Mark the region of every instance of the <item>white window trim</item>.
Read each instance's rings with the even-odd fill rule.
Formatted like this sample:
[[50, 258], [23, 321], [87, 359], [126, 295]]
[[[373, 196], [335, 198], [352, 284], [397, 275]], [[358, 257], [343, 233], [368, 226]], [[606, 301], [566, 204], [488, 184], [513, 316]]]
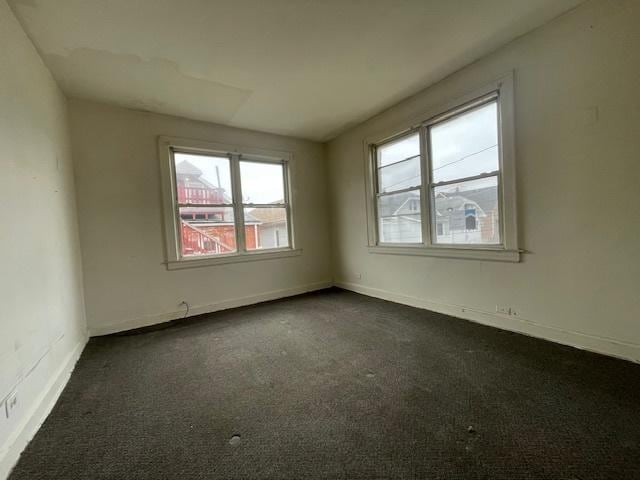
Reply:
[[[268, 260], [296, 256], [302, 254], [302, 249], [296, 248], [293, 217], [293, 204], [291, 184], [293, 156], [290, 152], [270, 150], [251, 147], [202, 141], [169, 136], [158, 136], [158, 146], [162, 191], [163, 217], [165, 236], [165, 263], [168, 270], [173, 270], [251, 261]], [[289, 247], [262, 250], [246, 251], [244, 244], [244, 227], [243, 204], [238, 196], [241, 195], [239, 174], [232, 165], [233, 205], [236, 229], [240, 228], [237, 235], [239, 241], [237, 252], [227, 254], [205, 255], [182, 257], [180, 250], [180, 234], [177, 211], [176, 184], [175, 169], [173, 159], [173, 150], [186, 153], [207, 154], [258, 162], [281, 163], [285, 165], [284, 172], [285, 203], [287, 203], [287, 214], [289, 241]]]
[[[366, 179], [365, 185], [367, 213], [368, 249], [370, 253], [379, 254], [414, 255], [495, 261], [519, 262], [521, 251], [518, 246], [517, 217], [516, 199], [514, 85], [513, 72], [510, 73], [474, 91], [429, 110], [403, 123], [364, 140], [364, 152]], [[502, 244], [497, 246], [487, 245], [440, 245], [432, 243], [431, 231], [433, 227], [431, 218], [428, 161], [426, 150], [426, 137], [429, 125], [455, 114], [456, 110], [467, 109], [472, 103], [497, 93], [499, 118], [500, 168], [500, 203]], [[422, 233], [423, 243], [403, 244], [380, 243], [378, 239], [376, 211], [376, 178], [375, 147], [396, 138], [404, 136], [415, 131], [420, 132], [422, 184], [420, 188], [422, 201]]]

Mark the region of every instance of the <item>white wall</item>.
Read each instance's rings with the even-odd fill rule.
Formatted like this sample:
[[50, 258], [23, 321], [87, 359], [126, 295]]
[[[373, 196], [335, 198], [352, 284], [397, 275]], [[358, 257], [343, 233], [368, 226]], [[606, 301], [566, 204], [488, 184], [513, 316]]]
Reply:
[[[368, 294], [429, 308], [482, 322], [640, 361], [640, 257], [638, 251], [640, 236], [640, 60], [640, 3], [636, 0], [592, 1], [523, 37], [331, 141], [327, 149], [329, 161], [334, 276], [340, 285]], [[364, 183], [363, 139], [488, 83], [511, 70], [516, 70], [516, 132], [519, 233], [522, 247], [528, 251], [519, 264], [423, 257], [368, 254]], [[495, 315], [496, 305], [512, 306], [518, 314], [514, 317]]]
[[[77, 233], [74, 188], [67, 122], [67, 102], [4, 0], [0, 0], [0, 137], [0, 254], [2, 269], [0, 276], [0, 411], [0, 478], [4, 477], [62, 387], [86, 341], [79, 242]], [[5, 398], [17, 391], [17, 405], [8, 419], [5, 415]]]
[[[76, 100], [70, 102], [73, 153], [78, 190], [79, 220], [83, 254], [87, 318], [91, 334], [101, 334], [160, 322], [182, 317], [186, 310], [178, 304], [184, 299], [190, 304], [192, 314], [298, 293], [327, 286], [331, 284], [326, 188], [326, 167], [321, 144], [190, 120]], [[290, 151], [294, 155], [290, 170], [293, 188], [294, 222], [297, 246], [303, 249], [302, 255], [295, 257], [167, 271], [164, 265], [164, 233], [162, 224], [161, 191], [157, 145], [157, 135], [167, 135], [207, 141]]]

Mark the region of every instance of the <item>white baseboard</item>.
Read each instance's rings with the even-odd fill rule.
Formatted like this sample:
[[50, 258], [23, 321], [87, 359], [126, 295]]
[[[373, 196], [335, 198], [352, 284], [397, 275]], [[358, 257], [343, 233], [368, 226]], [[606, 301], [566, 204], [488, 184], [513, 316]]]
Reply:
[[[301, 294], [313, 291], [324, 289], [333, 286], [333, 282], [329, 280], [325, 281], [313, 283], [286, 289], [270, 291], [259, 294], [236, 298], [205, 305], [197, 306], [191, 306], [189, 310], [189, 316], [193, 316], [227, 309], [234, 308]], [[186, 315], [184, 310], [180, 311], [175, 311], [142, 317], [112, 324], [102, 326], [90, 327], [89, 332], [89, 336], [100, 336], [158, 324], [182, 318]]]
[[539, 338], [580, 349], [640, 363], [640, 345], [633, 343], [575, 331], [571, 331], [541, 324], [529, 319], [509, 317], [464, 306], [428, 301], [420, 298], [396, 293], [385, 290], [348, 282], [336, 281], [335, 286], [361, 294], [432, 311], [490, 326]]
[[53, 408], [67, 383], [76, 364], [87, 342], [85, 337], [67, 356], [65, 360], [44, 389], [11, 437], [6, 441], [6, 449], [0, 455], [0, 479], [5, 479], [17, 462], [22, 452], [37, 432]]

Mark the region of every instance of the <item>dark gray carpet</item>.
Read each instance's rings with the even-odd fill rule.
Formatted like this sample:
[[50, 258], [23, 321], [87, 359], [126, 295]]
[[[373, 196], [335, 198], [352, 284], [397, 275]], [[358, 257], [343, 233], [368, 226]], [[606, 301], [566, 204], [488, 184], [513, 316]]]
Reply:
[[337, 290], [330, 290], [172, 323], [171, 327], [135, 335], [92, 338], [57, 405], [16, 466], [10, 480], [65, 479], [136, 479], [337, 478], [506, 479], [640, 479], [640, 366], [421, 310]]

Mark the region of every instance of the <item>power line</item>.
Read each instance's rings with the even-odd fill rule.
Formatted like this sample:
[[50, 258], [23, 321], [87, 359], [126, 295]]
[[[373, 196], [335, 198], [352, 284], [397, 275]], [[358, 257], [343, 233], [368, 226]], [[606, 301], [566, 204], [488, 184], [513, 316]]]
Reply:
[[440, 166], [432, 170], [435, 171], [453, 164], [457, 163], [466, 159], [470, 157], [478, 154], [493, 148], [497, 147], [497, 144], [493, 144], [495, 145], [490, 146], [478, 151], [462, 157], [458, 159]]
[[[493, 148], [497, 147], [497, 144], [495, 144], [490, 146], [476, 152], [469, 154], [451, 162], [445, 164], [433, 169], [432, 171], [435, 171], [451, 165], [462, 161], [468, 158]], [[387, 186], [385, 190], [386, 192], [390, 188], [403, 183], [410, 180], [421, 176], [419, 173], [410, 177], [406, 178]], [[379, 168], [384, 168], [383, 166]]]
[[397, 185], [405, 182], [414, 178], [420, 177], [422, 175], [418, 174], [417, 174], [410, 177], [404, 179], [400, 181], [387, 186], [386, 189]]

